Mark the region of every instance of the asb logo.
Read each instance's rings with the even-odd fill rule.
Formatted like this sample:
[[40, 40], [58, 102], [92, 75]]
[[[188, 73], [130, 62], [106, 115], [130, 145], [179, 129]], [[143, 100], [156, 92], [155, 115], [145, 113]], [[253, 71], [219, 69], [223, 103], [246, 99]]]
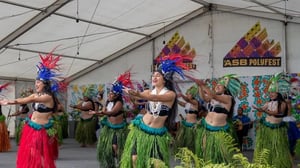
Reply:
[[[156, 69], [157, 65], [157, 61], [155, 60], [159, 60], [163, 57], [167, 55], [174, 54], [179, 54], [189, 56], [193, 59], [196, 55], [195, 49], [190, 46], [189, 42], [186, 42], [183, 36], [180, 36], [180, 35], [177, 31], [163, 48], [159, 55], [153, 60], [153, 68]], [[190, 60], [187, 60], [183, 62], [191, 69], [196, 69], [196, 64], [192, 63], [194, 62]]]
[[266, 37], [268, 36], [266, 28], [261, 31], [261, 26], [259, 22], [257, 22], [236, 44], [227, 54], [223, 60], [223, 67], [228, 67], [251, 66], [260, 66], [281, 67], [281, 57], [278, 56], [281, 51], [281, 47], [279, 42], [275, 42], [274, 40], [270, 40]]

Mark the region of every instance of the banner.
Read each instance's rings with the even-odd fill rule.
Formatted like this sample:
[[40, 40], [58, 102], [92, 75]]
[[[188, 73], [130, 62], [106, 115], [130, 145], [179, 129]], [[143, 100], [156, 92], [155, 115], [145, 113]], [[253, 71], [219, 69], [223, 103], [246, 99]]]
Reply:
[[272, 40], [267, 39], [268, 34], [266, 28], [261, 31], [261, 26], [259, 22], [257, 22], [235, 45], [226, 55], [223, 60], [223, 67], [243, 67], [247, 66], [254, 67], [281, 67], [281, 57], [279, 57], [281, 50], [281, 46], [279, 42], [275, 42]]

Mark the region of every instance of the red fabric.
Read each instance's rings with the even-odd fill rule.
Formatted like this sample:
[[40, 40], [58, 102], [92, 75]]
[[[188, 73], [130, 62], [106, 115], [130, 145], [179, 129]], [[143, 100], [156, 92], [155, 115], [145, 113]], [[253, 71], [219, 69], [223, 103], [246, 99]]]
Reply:
[[49, 141], [50, 142], [53, 155], [53, 157], [56, 161], [58, 159], [59, 151], [58, 138], [56, 135], [55, 137], [51, 137]]
[[0, 122], [0, 152], [6, 152], [10, 150], [11, 146], [9, 136], [7, 127], [5, 123], [5, 121], [1, 121], [3, 122]]
[[46, 129], [36, 130], [32, 128], [27, 124], [25, 124], [23, 128], [18, 151], [17, 158], [17, 168], [56, 168], [54, 159], [53, 148], [52, 150], [53, 145], [51, 142], [49, 137], [46, 131]]

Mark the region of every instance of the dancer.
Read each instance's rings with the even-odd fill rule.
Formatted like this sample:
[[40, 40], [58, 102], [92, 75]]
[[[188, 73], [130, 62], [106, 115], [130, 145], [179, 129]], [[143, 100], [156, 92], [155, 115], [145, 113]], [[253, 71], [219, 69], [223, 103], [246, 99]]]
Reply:
[[283, 121], [287, 123], [288, 127], [288, 136], [289, 146], [290, 152], [293, 158], [295, 157], [295, 150], [298, 139], [300, 139], [300, 132], [297, 126], [296, 119], [293, 115], [293, 113], [291, 113], [295, 110], [295, 106], [292, 105], [292, 101], [294, 101], [299, 93], [299, 89], [300, 89], [299, 85], [300, 83], [299, 78], [295, 77], [294, 77], [290, 79], [291, 85], [289, 95], [288, 94], [284, 94], [284, 98], [287, 104], [288, 109], [287, 116], [283, 118]]
[[[142, 92], [126, 88], [124, 88], [124, 91], [134, 98], [148, 100], [147, 112], [144, 116], [135, 118], [132, 122], [131, 130], [127, 137], [125, 146], [121, 161], [120, 168], [128, 168], [135, 167], [139, 168], [144, 167], [149, 167], [151, 161], [150, 158], [155, 158], [163, 161], [169, 167], [169, 148], [171, 136], [169, 135], [168, 130], [173, 122], [177, 113], [177, 101], [173, 78], [175, 72], [179, 74], [183, 77], [184, 75], [181, 68], [188, 68], [181, 62], [186, 58], [179, 55], [170, 55], [163, 57], [157, 70], [152, 74], [152, 83], [153, 89]], [[155, 162], [153, 167], [156, 167]]]
[[2, 107], [0, 104], [0, 138], [1, 136], [0, 141], [0, 152], [6, 152], [10, 150], [11, 148], [11, 146], [9, 136], [8, 130], [5, 122], [6, 121], [6, 117], [3, 115], [2, 111]]
[[[57, 99], [58, 104], [57, 105], [57, 110], [54, 114], [53, 112], [53, 116], [55, 123], [55, 128], [57, 129], [57, 133], [58, 143], [60, 145], [64, 144], [63, 143], [64, 134], [67, 134], [68, 122], [67, 120], [68, 116], [65, 112], [63, 104], [59, 101]], [[66, 136], [68, 135], [64, 135]]]
[[101, 116], [104, 116], [101, 121], [102, 128], [99, 137], [97, 148], [97, 157], [100, 163], [100, 166], [110, 168], [118, 167], [120, 157], [123, 151], [124, 146], [128, 131], [127, 130], [127, 125], [124, 113], [123, 107], [122, 88], [124, 86], [133, 88], [130, 77], [130, 71], [126, 71], [125, 73], [121, 74], [113, 84], [111, 90], [108, 95], [108, 99], [106, 103], [105, 107], [101, 112], [93, 111], [89, 112], [92, 114], [97, 114]]
[[186, 91], [186, 95], [180, 94], [178, 94], [178, 97], [182, 97], [185, 101], [178, 101], [178, 104], [184, 107], [184, 110], [186, 114], [186, 118], [181, 121], [180, 127], [177, 133], [176, 134], [175, 145], [175, 149], [179, 148], [180, 147], [186, 147], [190, 150], [194, 152], [195, 150], [195, 138], [194, 140], [195, 134], [195, 129], [194, 127], [197, 121], [197, 116], [199, 112], [199, 105], [200, 107], [198, 100], [196, 99], [198, 95], [198, 87], [194, 85], [193, 85]]
[[52, 142], [51, 138], [55, 135], [55, 130], [53, 130], [53, 121], [50, 119], [53, 112], [55, 112], [57, 107], [56, 97], [55, 97], [54, 93], [58, 88], [56, 77], [58, 76], [56, 70], [58, 69], [57, 64], [60, 58], [60, 57], [52, 55], [53, 51], [45, 56], [40, 55], [41, 61], [38, 66], [38, 75], [35, 82], [36, 93], [34, 93], [27, 97], [23, 98], [18, 98], [14, 100], [4, 100], [0, 101], [1, 104], [4, 105], [25, 104], [32, 103], [33, 112], [31, 117], [26, 119], [26, 122], [22, 129], [22, 133], [18, 150], [16, 168], [26, 168], [30, 167], [39, 168], [56, 168], [55, 164], [52, 147]]
[[236, 75], [231, 74], [223, 76], [220, 80], [213, 90], [209, 89], [202, 80], [196, 80], [196, 82], [199, 86], [199, 92], [201, 97], [207, 104], [207, 108], [208, 112], [206, 116], [201, 121], [201, 123], [196, 132], [195, 151], [198, 156], [206, 161], [210, 161], [213, 163], [228, 163], [232, 162], [233, 151], [229, 151], [224, 144], [224, 136], [231, 140], [233, 133], [233, 129], [230, 128], [228, 121], [228, 117], [233, 113], [233, 109], [235, 104], [234, 96], [236, 96], [239, 94], [241, 86], [240, 81], [236, 77]]
[[261, 119], [259, 127], [256, 134], [256, 144], [254, 154], [254, 159], [256, 159], [264, 148], [269, 150], [269, 154], [267, 158], [268, 164], [273, 165], [277, 168], [290, 168], [293, 166], [292, 162], [292, 158], [290, 154], [289, 147], [287, 131], [287, 125], [283, 122], [283, 118], [287, 115], [288, 110], [288, 106], [282, 95], [288, 91], [289, 85], [288, 81], [284, 79], [282, 73], [276, 73], [270, 80], [270, 84], [268, 88], [269, 95], [271, 100], [267, 102], [262, 107], [258, 107], [254, 105], [252, 107], [257, 110], [266, 114], [266, 116]]
[[96, 130], [96, 123], [97, 125], [95, 118], [93, 114], [89, 114], [90, 109], [91, 110], [95, 110], [94, 102], [89, 98], [91, 95], [92, 89], [90, 86], [85, 92], [83, 95], [83, 101], [76, 105], [70, 105], [70, 107], [76, 109], [80, 110], [81, 114], [80, 115], [80, 119], [79, 123], [76, 128], [75, 138], [77, 142], [81, 143], [80, 147], [85, 147], [88, 145], [94, 145], [96, 141], [97, 143]]

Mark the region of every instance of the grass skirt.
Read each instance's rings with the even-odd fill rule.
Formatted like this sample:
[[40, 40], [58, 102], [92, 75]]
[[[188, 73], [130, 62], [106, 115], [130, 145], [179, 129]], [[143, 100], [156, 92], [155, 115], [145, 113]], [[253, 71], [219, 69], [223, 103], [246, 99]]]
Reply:
[[20, 118], [18, 124], [16, 128], [15, 135], [15, 140], [17, 145], [19, 145], [20, 137], [21, 137], [22, 129], [24, 125], [25, 121], [25, 119], [21, 118]]
[[81, 118], [76, 128], [75, 138], [77, 142], [78, 142], [85, 145], [93, 145], [97, 141], [96, 132], [95, 127], [96, 129], [96, 122], [93, 117], [89, 119], [83, 119]]
[[62, 132], [62, 137], [64, 138], [68, 138], [68, 115], [69, 114], [65, 113], [63, 115], [59, 117], [61, 122]]
[[292, 166], [292, 158], [289, 151], [288, 138], [287, 134], [287, 130], [286, 123], [282, 122], [278, 124], [272, 124], [268, 122], [266, 122], [265, 118], [261, 119], [259, 127], [256, 133], [256, 145], [254, 153], [254, 159], [259, 159], [257, 158], [264, 148], [269, 150], [269, 157], [267, 157], [267, 160], [270, 165], [274, 165], [277, 168], [291, 168]]
[[167, 127], [157, 128], [152, 128], [144, 124], [141, 117], [136, 117], [132, 122], [130, 126], [130, 131], [127, 137], [124, 150], [122, 155], [120, 168], [129, 168], [133, 167], [132, 159], [133, 151], [135, 151], [137, 156], [136, 165], [137, 168], [143, 168], [150, 167], [150, 158], [154, 158], [162, 160], [169, 168], [169, 148], [171, 136], [167, 131]]
[[[204, 118], [203, 120], [202, 118], [200, 126], [199, 124], [196, 131], [195, 144], [195, 151], [198, 157], [202, 158], [205, 161], [210, 161], [213, 163], [225, 163], [227, 164], [232, 162], [233, 160], [232, 158], [234, 154], [234, 150], [228, 150], [228, 149], [236, 146], [235, 139], [231, 136], [233, 135], [233, 131], [230, 126], [231, 125], [227, 124], [224, 126], [214, 126], [207, 124]], [[224, 136], [228, 140], [224, 141]], [[228, 144], [223, 144], [226, 142]]]
[[54, 127], [56, 130], [57, 131], [57, 135], [56, 135], [58, 140], [58, 144], [61, 145], [63, 143], [63, 139], [62, 126], [62, 117], [60, 116], [54, 116]]
[[56, 168], [55, 164], [53, 150], [53, 138], [49, 138], [51, 137], [47, 134], [47, 129], [50, 129], [53, 125], [54, 124], [50, 122], [44, 125], [41, 125], [33, 122], [28, 119], [27, 119], [22, 131], [17, 157], [17, 168]]
[[124, 120], [124, 122], [120, 124], [113, 124], [109, 122], [107, 117], [104, 117], [101, 121], [102, 126], [101, 131], [99, 136], [99, 140], [97, 146], [97, 156], [98, 160], [100, 163], [101, 167], [110, 168], [116, 167], [115, 166], [114, 162], [115, 154], [112, 147], [113, 143], [114, 136], [116, 136], [117, 140], [117, 144], [118, 150], [117, 148], [118, 153], [116, 157], [119, 161], [123, 150], [127, 135], [128, 131], [127, 128], [127, 124]]
[[11, 147], [8, 131], [7, 127], [5, 123], [5, 117], [3, 121], [1, 119], [0, 124], [0, 152], [5, 152], [9, 151]]
[[184, 120], [182, 120], [181, 123], [180, 127], [177, 133], [176, 132], [175, 145], [175, 151], [178, 151], [178, 148], [185, 147], [186, 147], [194, 153], [195, 153], [195, 134], [196, 130], [195, 123], [191, 123], [187, 122]]

